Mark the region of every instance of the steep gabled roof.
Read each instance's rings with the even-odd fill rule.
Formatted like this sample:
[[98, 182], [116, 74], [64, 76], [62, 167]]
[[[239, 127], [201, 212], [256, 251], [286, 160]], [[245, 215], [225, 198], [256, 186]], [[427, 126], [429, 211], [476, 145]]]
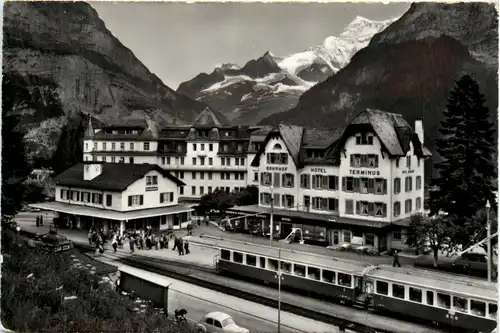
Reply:
[[192, 125], [194, 127], [222, 127], [221, 123], [212, 111], [207, 106], [200, 114], [195, 120]]
[[264, 142], [254, 158], [251, 164], [253, 167], [258, 165], [261, 154], [264, 153], [266, 146], [270, 139], [274, 136], [279, 135], [283, 141], [296, 166], [299, 167], [300, 163], [300, 150], [302, 145], [304, 130], [304, 128], [299, 126], [294, 125], [290, 125], [280, 124], [277, 129], [274, 129], [268, 133]]
[[165, 177], [173, 181], [179, 186], [183, 186], [186, 184], [156, 164], [136, 164], [114, 163], [100, 163], [102, 166], [102, 171], [100, 175], [91, 180], [84, 180], [84, 170], [85, 164], [81, 163], [72, 167], [58, 175], [54, 179], [57, 185], [80, 187], [84, 188], [114, 191], [123, 191], [136, 181], [142, 178], [149, 172], [153, 170], [160, 172]]
[[329, 130], [310, 128], [304, 128], [303, 148], [316, 149], [323, 149], [328, 147], [336, 141], [340, 137], [342, 133], [342, 129], [331, 130], [330, 128]]

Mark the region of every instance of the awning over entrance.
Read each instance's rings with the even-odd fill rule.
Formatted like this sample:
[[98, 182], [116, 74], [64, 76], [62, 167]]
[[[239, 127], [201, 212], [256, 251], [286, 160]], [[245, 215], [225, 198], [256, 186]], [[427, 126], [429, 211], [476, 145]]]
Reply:
[[123, 212], [102, 209], [94, 207], [76, 205], [59, 202], [46, 202], [44, 203], [31, 204], [28, 206], [35, 208], [69, 214], [73, 215], [88, 216], [105, 219], [122, 221], [125, 220], [131, 220], [182, 213], [187, 212], [193, 212], [192, 208], [186, 205], [179, 205], [155, 208]]
[[[304, 212], [291, 209], [281, 209], [273, 208], [273, 214], [282, 217], [287, 217], [315, 221], [320, 221], [328, 223], [332, 225], [332, 227], [336, 224], [363, 226], [375, 228], [383, 228], [389, 226], [391, 222], [379, 221], [371, 221], [359, 219], [342, 217], [332, 215]], [[269, 207], [263, 207], [256, 205], [250, 205], [248, 206], [244, 206], [234, 207], [226, 211], [231, 213], [256, 214], [270, 214], [271, 210]]]

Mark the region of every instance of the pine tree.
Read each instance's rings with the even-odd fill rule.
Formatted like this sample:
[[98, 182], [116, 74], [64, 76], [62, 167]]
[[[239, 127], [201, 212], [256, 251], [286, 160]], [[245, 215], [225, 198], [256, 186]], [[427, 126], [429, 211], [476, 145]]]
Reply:
[[435, 214], [441, 211], [447, 212], [456, 227], [455, 234], [455, 241], [459, 244], [468, 244], [470, 239], [469, 235], [483, 227], [471, 222], [478, 211], [483, 209], [487, 199], [496, 208], [493, 192], [495, 188], [493, 182], [496, 177], [496, 166], [494, 162], [495, 142], [493, 125], [489, 118], [489, 110], [485, 105], [485, 97], [480, 93], [478, 84], [468, 75], [464, 75], [457, 82], [448, 99], [447, 109], [444, 113], [444, 119], [441, 123], [440, 132], [443, 136], [436, 141], [436, 149], [443, 160], [435, 165], [439, 172], [439, 177], [432, 182], [437, 187], [437, 191], [431, 191], [430, 196], [431, 213]]

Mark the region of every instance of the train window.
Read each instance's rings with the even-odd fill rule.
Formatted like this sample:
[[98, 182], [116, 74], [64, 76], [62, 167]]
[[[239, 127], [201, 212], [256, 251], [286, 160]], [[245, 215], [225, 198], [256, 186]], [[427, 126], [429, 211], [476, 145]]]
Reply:
[[278, 261], [273, 259], [268, 259], [268, 269], [276, 271], [278, 270]]
[[409, 299], [412, 301], [420, 303], [422, 302], [422, 290], [417, 288], [409, 287]]
[[338, 285], [343, 286], [351, 287], [351, 283], [352, 277], [351, 275], [342, 273], [338, 273]]
[[467, 299], [455, 296], [454, 298], [453, 296], [453, 307], [455, 311], [463, 312], [467, 313], [468, 312]]
[[266, 267], [266, 258], [264, 257], [260, 257], [260, 268], [261, 268], [265, 269]]
[[427, 301], [426, 299], [427, 304], [433, 306], [434, 304], [434, 292], [432, 291], [427, 291], [426, 295], [427, 297]]
[[308, 278], [315, 280], [319, 280], [320, 276], [320, 270], [317, 268], [308, 266], [307, 271], [308, 269]]
[[450, 309], [451, 305], [451, 299], [450, 295], [439, 293], [437, 293], [437, 306], [443, 308]]
[[335, 272], [323, 269], [322, 274], [322, 281], [325, 282], [331, 283], [335, 284], [335, 277], [336, 273]]
[[498, 308], [497, 304], [488, 303], [488, 310], [489, 316], [490, 318], [495, 319], [497, 318], [497, 314]]
[[238, 252], [235, 252], [234, 250], [233, 255], [233, 261], [237, 263], [243, 263], [243, 254]]
[[281, 264], [281, 268], [282, 272], [287, 273], [291, 273], [291, 263], [282, 261]]
[[393, 284], [392, 285], [392, 296], [397, 298], [401, 298], [404, 299], [405, 297], [405, 288], [403, 285]]
[[254, 266], [255, 267], [257, 263], [256, 256], [248, 254], [246, 254], [246, 264], [250, 266]]
[[475, 315], [484, 317], [486, 313], [486, 305], [484, 302], [473, 300], [472, 299], [470, 305], [471, 313]]
[[304, 265], [294, 264], [294, 275], [300, 276], [304, 277], [305, 275], [306, 267]]
[[380, 281], [376, 281], [376, 293], [379, 294], [384, 295], [388, 295], [388, 288], [389, 290], [388, 283], [386, 282]]
[[221, 249], [221, 259], [230, 261], [230, 251], [228, 250]]

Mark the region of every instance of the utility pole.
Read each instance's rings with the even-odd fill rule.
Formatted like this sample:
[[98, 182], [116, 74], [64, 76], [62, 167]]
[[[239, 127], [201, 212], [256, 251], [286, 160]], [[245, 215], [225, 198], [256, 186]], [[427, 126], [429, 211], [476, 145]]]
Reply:
[[487, 227], [487, 266], [488, 282], [491, 282], [492, 264], [492, 260], [491, 237], [491, 224], [489, 216], [490, 206], [489, 200], [487, 200], [486, 204], [487, 224], [486, 229]]

